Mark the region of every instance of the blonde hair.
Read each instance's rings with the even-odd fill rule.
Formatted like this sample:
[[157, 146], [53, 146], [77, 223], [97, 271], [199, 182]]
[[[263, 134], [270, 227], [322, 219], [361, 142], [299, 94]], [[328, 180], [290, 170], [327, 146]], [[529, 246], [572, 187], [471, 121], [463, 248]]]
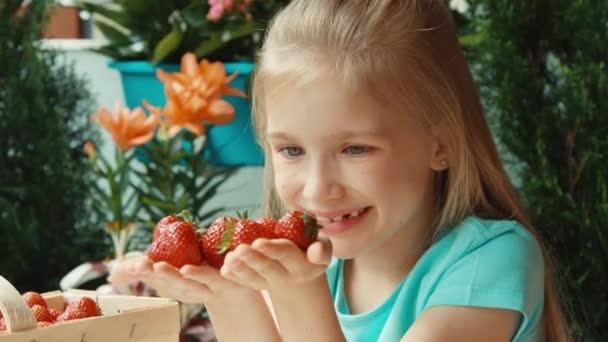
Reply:
[[[379, 102], [392, 104], [393, 108], [417, 108], [424, 126], [443, 139], [449, 158], [449, 171], [437, 172], [435, 185], [437, 218], [434, 228], [454, 226], [470, 215], [496, 219], [513, 219], [521, 223], [540, 241], [521, 205], [504, 170], [483, 112], [478, 93], [458, 41], [451, 13], [440, 0], [293, 0], [272, 22], [259, 55], [253, 86], [253, 117], [259, 141], [266, 152], [266, 160], [270, 160], [269, 151], [264, 135], [266, 127], [264, 113], [267, 81], [285, 79], [307, 82], [323, 74], [329, 74], [351, 88], [366, 88]], [[550, 259], [544, 247], [545, 267], [544, 331], [547, 341], [567, 341], [567, 331], [552, 279]], [[276, 217], [284, 210], [274, 188], [272, 164], [266, 162], [264, 208], [266, 214]]]

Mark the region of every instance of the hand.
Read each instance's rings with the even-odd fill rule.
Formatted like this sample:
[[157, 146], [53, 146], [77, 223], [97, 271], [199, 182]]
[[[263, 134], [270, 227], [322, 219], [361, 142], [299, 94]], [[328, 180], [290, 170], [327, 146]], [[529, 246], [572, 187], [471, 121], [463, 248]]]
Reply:
[[165, 262], [154, 263], [145, 256], [124, 260], [113, 267], [109, 280], [110, 282], [119, 283], [135, 279], [140, 280], [156, 290], [160, 296], [174, 299], [184, 303], [208, 303], [212, 301], [220, 300], [226, 296], [234, 297], [234, 292], [249, 292], [250, 290], [227, 279], [222, 277], [217, 269], [208, 265], [185, 265], [180, 270]]
[[240, 245], [233, 251], [227, 254], [224, 265], [220, 271], [222, 276], [242, 285], [256, 290], [273, 289], [279, 289], [287, 287], [296, 287], [304, 284], [323, 275], [331, 260], [331, 244], [329, 240], [319, 240], [310, 245], [305, 254], [292, 242], [285, 239], [263, 239], [259, 238], [250, 245]]

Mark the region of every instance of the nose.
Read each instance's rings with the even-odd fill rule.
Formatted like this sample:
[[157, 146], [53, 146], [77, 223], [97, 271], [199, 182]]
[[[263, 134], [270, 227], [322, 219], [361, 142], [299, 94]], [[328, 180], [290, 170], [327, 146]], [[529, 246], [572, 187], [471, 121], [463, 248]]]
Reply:
[[339, 165], [331, 160], [319, 160], [308, 164], [302, 195], [305, 200], [310, 203], [322, 203], [343, 198], [345, 193], [345, 188], [341, 180]]

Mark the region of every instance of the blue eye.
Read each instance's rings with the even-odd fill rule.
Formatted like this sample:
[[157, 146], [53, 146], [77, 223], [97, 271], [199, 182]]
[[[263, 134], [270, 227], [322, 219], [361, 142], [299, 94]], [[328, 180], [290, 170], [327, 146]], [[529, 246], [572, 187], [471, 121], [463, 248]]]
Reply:
[[370, 152], [373, 149], [369, 146], [361, 145], [350, 145], [345, 148], [345, 152], [354, 156], [358, 156], [363, 155]]
[[279, 149], [278, 152], [287, 158], [292, 159], [296, 158], [304, 154], [304, 150], [302, 148], [294, 146], [287, 146]]

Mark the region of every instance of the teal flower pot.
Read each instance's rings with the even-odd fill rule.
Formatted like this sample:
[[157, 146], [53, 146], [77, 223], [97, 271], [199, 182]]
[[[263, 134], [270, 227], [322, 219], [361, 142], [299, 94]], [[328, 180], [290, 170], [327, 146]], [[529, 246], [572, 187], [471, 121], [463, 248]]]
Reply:
[[[242, 166], [251, 165], [256, 166], [263, 165], [263, 154], [256, 141], [251, 122], [251, 106], [249, 100], [238, 97], [228, 96], [224, 99], [229, 102], [235, 107], [236, 113], [234, 121], [226, 125], [213, 126], [208, 132], [207, 136], [211, 162], [218, 166]], [[153, 105], [159, 107], [163, 107], [166, 101], [163, 85], [156, 77], [155, 73], [157, 68], [161, 68], [169, 72], [179, 71], [180, 67], [178, 64], [166, 64], [154, 65], [141, 61], [114, 61], [109, 63], [110, 67], [120, 72], [126, 104], [130, 109], [141, 105], [144, 98]], [[248, 93], [248, 80], [253, 69], [253, 63], [224, 63], [227, 74], [238, 72], [238, 76], [231, 82], [231, 86]]]

